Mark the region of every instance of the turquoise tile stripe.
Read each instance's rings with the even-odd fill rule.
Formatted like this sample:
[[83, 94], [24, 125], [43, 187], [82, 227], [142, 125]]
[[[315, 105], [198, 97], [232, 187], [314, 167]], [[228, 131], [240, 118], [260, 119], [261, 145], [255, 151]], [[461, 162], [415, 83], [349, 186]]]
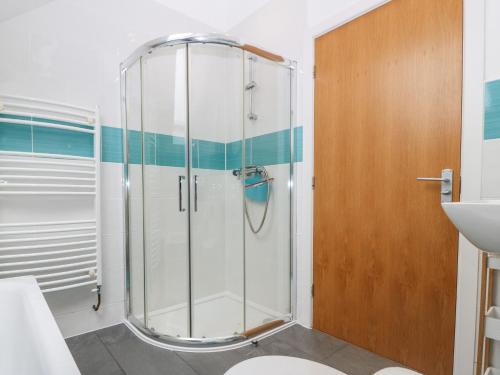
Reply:
[[23, 152], [32, 152], [32, 130], [30, 125], [26, 125], [10, 123], [0, 123], [0, 150], [4, 151]]
[[120, 128], [105, 126], [101, 126], [101, 160], [104, 162], [108, 162], [123, 163], [124, 160], [123, 155], [123, 136], [122, 129]]
[[294, 162], [302, 162], [303, 160], [303, 127], [299, 126], [301, 127], [296, 127], [292, 130], [294, 130]]
[[[89, 157], [93, 157], [93, 135], [64, 129], [49, 128], [5, 122], [0, 124], [0, 150], [10, 151], [60, 154]], [[143, 144], [145, 164], [150, 165], [181, 167], [185, 167], [185, 139], [182, 137], [145, 132], [143, 137], [140, 131], [128, 130], [128, 154], [130, 164], [141, 164], [143, 155]], [[202, 140], [192, 140], [192, 168], [220, 170], [241, 168], [242, 141], [225, 143]], [[246, 160], [248, 164], [271, 165], [289, 162], [290, 156], [289, 129], [257, 136], [246, 140]], [[101, 126], [101, 158], [102, 162], [124, 163], [123, 149], [123, 133], [121, 128]], [[302, 127], [295, 127], [293, 131], [296, 146], [294, 156], [294, 161], [298, 162], [302, 161]], [[22, 119], [29, 119], [41, 122], [48, 122], [71, 126], [84, 127], [77, 124], [61, 121], [56, 121], [40, 118], [32, 118], [0, 114], [1, 118]]]
[[[45, 153], [77, 156], [88, 157], [93, 157], [93, 134], [77, 132], [70, 130], [36, 126], [14, 123], [0, 122], [0, 150], [7, 151]], [[6, 118], [4, 114], [0, 116]], [[14, 115], [9, 117], [13, 119]]]
[[144, 158], [144, 164], [147, 165], [156, 165], [156, 134], [152, 133], [144, 132], [143, 136]]
[[247, 157], [247, 163], [254, 165], [273, 165], [286, 163], [290, 163], [290, 129], [286, 129], [284, 130], [254, 137], [247, 140], [247, 146], [250, 153]]
[[220, 170], [226, 170], [226, 148], [225, 143], [201, 140], [192, 140], [192, 151], [191, 156], [192, 162], [191, 164], [193, 168]]
[[[271, 165], [289, 162], [290, 158], [289, 136], [290, 132], [286, 129], [284, 130], [247, 139], [246, 144], [246, 160], [247, 164]], [[226, 169], [230, 170], [240, 168], [242, 161], [242, 141], [235, 141], [226, 144]], [[295, 153], [294, 151], [294, 162], [302, 162], [303, 158], [303, 127], [295, 127], [294, 130]]]
[[156, 134], [156, 165], [160, 166], [183, 167], [185, 166], [185, 139], [182, 137], [167, 135], [160, 134]]
[[129, 135], [127, 140], [128, 144], [128, 160], [129, 164], [142, 164], [142, 137], [140, 131], [133, 130], [129, 130], [127, 134]]
[[226, 144], [226, 169], [231, 170], [241, 168], [242, 162], [242, 141], [235, 141]]
[[43, 153], [67, 155], [86, 157], [94, 157], [93, 134], [89, 133], [76, 132], [71, 130], [34, 126], [32, 127], [33, 146], [33, 152], [38, 153]]
[[487, 82], [485, 85], [485, 104], [484, 127], [484, 140], [493, 139], [500, 139], [500, 79], [495, 81]]

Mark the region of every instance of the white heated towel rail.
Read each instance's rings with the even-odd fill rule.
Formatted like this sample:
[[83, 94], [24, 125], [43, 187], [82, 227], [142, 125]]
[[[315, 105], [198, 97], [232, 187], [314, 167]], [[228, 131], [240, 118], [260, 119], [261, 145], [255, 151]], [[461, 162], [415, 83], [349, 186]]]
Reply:
[[[100, 127], [98, 110], [90, 109], [67, 104], [31, 98], [0, 95], [0, 130], [3, 125], [6, 134], [12, 131], [11, 144], [4, 144], [0, 152], [0, 278], [29, 275], [34, 275], [42, 291], [46, 293], [86, 286], [98, 294], [99, 300], [95, 310], [99, 306], [102, 281], [101, 267], [100, 162]], [[82, 133], [91, 135], [89, 155], [82, 155], [78, 139], [68, 142], [64, 140]], [[60, 130], [41, 139], [35, 137], [39, 128]], [[16, 140], [16, 132], [22, 131], [25, 138]], [[30, 137], [31, 145], [26, 145], [26, 133]]]

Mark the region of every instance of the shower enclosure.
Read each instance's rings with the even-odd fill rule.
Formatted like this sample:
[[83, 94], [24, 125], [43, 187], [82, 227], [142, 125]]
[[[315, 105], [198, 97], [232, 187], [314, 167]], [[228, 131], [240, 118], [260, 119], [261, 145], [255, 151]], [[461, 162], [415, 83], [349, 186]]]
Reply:
[[214, 346], [242, 340], [293, 319], [292, 254], [292, 177], [293, 165], [292, 88], [294, 84], [294, 63], [218, 35], [182, 35], [155, 40], [140, 48], [122, 64], [122, 116], [126, 127], [125, 138], [127, 285], [127, 310], [129, 322], [148, 336], [170, 344], [196, 346]]

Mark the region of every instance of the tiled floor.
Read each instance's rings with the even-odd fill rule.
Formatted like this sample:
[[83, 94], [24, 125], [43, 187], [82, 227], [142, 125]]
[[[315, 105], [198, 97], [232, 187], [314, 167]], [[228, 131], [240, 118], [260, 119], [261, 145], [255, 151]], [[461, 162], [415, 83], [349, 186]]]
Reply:
[[326, 364], [350, 375], [370, 375], [379, 369], [400, 365], [396, 363], [318, 331], [306, 329], [298, 325], [293, 326], [261, 341], [257, 347], [251, 346], [229, 351], [210, 353], [194, 353], [174, 352], [152, 346], [141, 341], [125, 326], [121, 324], [115, 326], [67, 339], [67, 343], [83, 375], [181, 375], [222, 375], [235, 364], [248, 358], [265, 355], [286, 355], [308, 359]]

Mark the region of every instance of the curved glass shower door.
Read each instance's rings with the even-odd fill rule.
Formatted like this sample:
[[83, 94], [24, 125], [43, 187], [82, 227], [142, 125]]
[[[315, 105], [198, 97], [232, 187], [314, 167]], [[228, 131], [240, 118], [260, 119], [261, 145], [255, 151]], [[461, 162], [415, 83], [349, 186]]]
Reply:
[[157, 49], [142, 58], [142, 120], [143, 166], [143, 202], [144, 218], [143, 222], [145, 271], [145, 324], [151, 331], [172, 336], [190, 337], [189, 251], [189, 176], [187, 162], [187, 49], [186, 45], [177, 45]]
[[[244, 245], [245, 249], [245, 315], [246, 331], [259, 331], [259, 327], [269, 328], [291, 319], [291, 273], [292, 269], [291, 244], [291, 197], [293, 154], [293, 134], [291, 124], [291, 68], [245, 51], [244, 58], [245, 99], [244, 120], [245, 157], [244, 163], [251, 172], [247, 180], [244, 198], [245, 220]], [[268, 180], [264, 185], [258, 183]]]
[[243, 53], [241, 49], [221, 45], [201, 44], [192, 44], [188, 46], [190, 160], [192, 185], [190, 219], [192, 316], [192, 336], [196, 338], [233, 336], [244, 331], [243, 236], [242, 185], [233, 181], [232, 169], [240, 168], [242, 164], [241, 153], [232, 156], [230, 161], [227, 157], [228, 145], [243, 138], [242, 118], [243, 114]]

